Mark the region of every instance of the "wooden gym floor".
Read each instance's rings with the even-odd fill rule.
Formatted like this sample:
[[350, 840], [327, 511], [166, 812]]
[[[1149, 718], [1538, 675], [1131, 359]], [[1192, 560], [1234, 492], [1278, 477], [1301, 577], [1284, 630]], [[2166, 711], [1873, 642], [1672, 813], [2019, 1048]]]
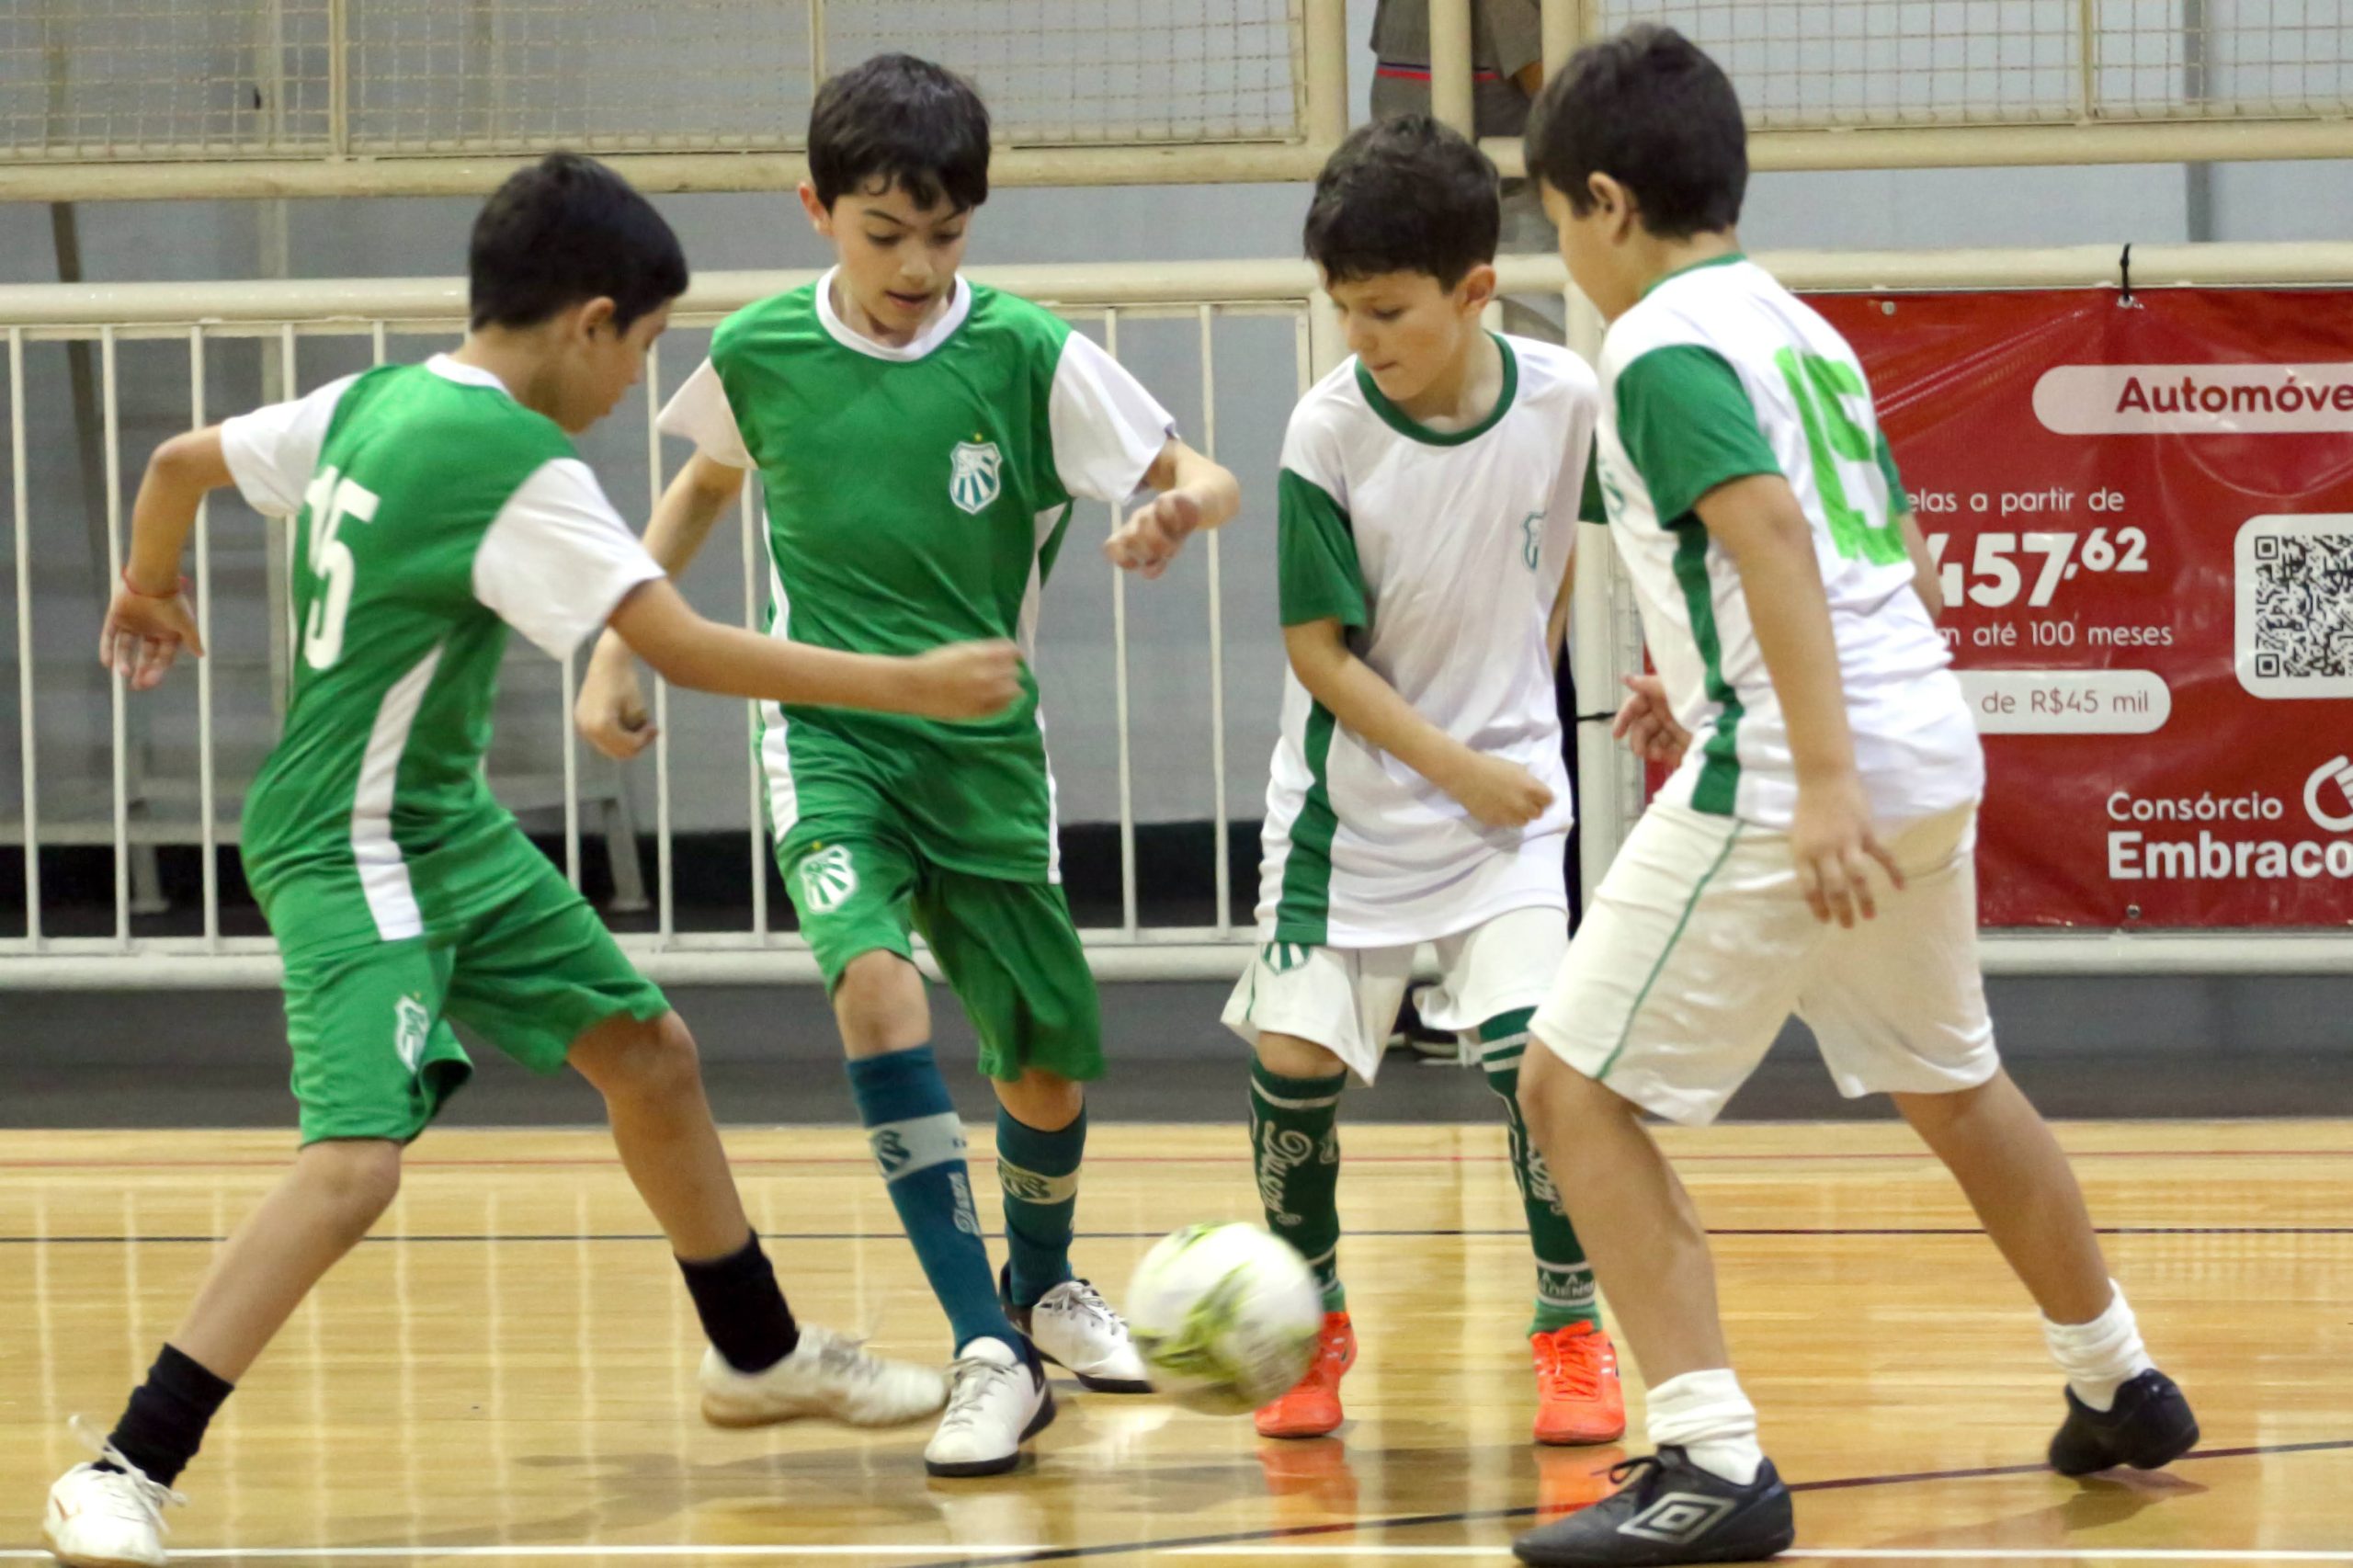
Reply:
[[[1040, 1562], [1229, 1564], [1505, 1563], [1507, 1538], [1540, 1511], [1592, 1500], [1620, 1449], [1536, 1449], [1523, 1330], [1531, 1275], [1497, 1124], [1347, 1128], [1343, 1257], [1362, 1346], [1339, 1439], [1284, 1445], [1153, 1400], [1070, 1392], [1030, 1471], [992, 1482], [929, 1483], [918, 1458], [928, 1426], [870, 1436], [821, 1426], [726, 1433], [699, 1424], [690, 1382], [700, 1343], [683, 1289], [599, 1132], [444, 1130], [414, 1150], [404, 1194], [378, 1233], [333, 1275], [235, 1396], [190, 1473], [173, 1545], [184, 1559], [269, 1564], [792, 1562], [879, 1568]], [[1890, 1124], [1742, 1126], [1667, 1138], [1714, 1232], [1733, 1347], [1779, 1468], [1799, 1489], [1799, 1560], [1886, 1562], [2349, 1562], [2353, 1548], [2353, 1122], [2073, 1123], [2062, 1129], [2153, 1347], [2199, 1406], [2204, 1444], [2167, 1473], [2063, 1481], [2037, 1462], [2061, 1404], [2030, 1310], [1938, 1166]], [[222, 1236], [275, 1176], [292, 1143], [289, 1132], [0, 1132], [0, 1559], [36, 1559], [45, 1485], [80, 1455], [66, 1416], [111, 1420]], [[941, 1357], [945, 1334], [856, 1132], [834, 1128], [731, 1132], [746, 1196], [803, 1317], [875, 1334], [895, 1354]], [[1080, 1207], [1080, 1265], [1115, 1294], [1149, 1241], [1182, 1222], [1257, 1213], [1239, 1125], [1098, 1127]], [[984, 1128], [975, 1128], [975, 1176], [994, 1208]]]

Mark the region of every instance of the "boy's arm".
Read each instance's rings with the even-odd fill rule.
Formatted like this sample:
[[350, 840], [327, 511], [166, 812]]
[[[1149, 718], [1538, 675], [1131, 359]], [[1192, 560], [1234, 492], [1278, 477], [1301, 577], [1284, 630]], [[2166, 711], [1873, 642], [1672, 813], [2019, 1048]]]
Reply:
[[[655, 506], [643, 539], [645, 548], [673, 578], [680, 574], [697, 555], [714, 525], [739, 494], [745, 472], [699, 450], [678, 472]], [[581, 734], [602, 753], [620, 761], [638, 756], [654, 738], [628, 642], [610, 627], [598, 642], [585, 671], [574, 707], [574, 722]]]
[[183, 591], [180, 562], [200, 504], [209, 493], [235, 482], [223, 451], [221, 428], [217, 426], [171, 437], [151, 456], [133, 506], [131, 545], [122, 580], [115, 585], [100, 639], [99, 662], [128, 680], [134, 690], [150, 690], [163, 680], [184, 644], [200, 658], [204, 653], [191, 608]]
[[1759, 473], [1718, 485], [1698, 500], [1699, 520], [1734, 561], [1755, 635], [1782, 710], [1800, 789], [1790, 841], [1802, 890], [1818, 919], [1847, 925], [1876, 915], [1869, 883], [1869, 860], [1879, 860], [1900, 888], [1903, 875], [1873, 831], [1870, 806], [1858, 774], [1829, 612], [1810, 526], [1784, 476]]
[[1578, 564], [1582, 552], [1573, 549], [1553, 605], [1548, 616], [1546, 634], [1546, 650], [1551, 662], [1556, 669], [1563, 652], [1572, 613]]
[[950, 644], [911, 658], [858, 654], [799, 644], [707, 620], [693, 610], [666, 578], [646, 581], [628, 596], [608, 622], [611, 631], [672, 684], [727, 696], [805, 705], [852, 708], [945, 719], [977, 719], [1001, 712], [1020, 695], [1018, 652], [1009, 641]]
[[1222, 527], [1239, 511], [1239, 483], [1231, 472], [1172, 436], [1144, 474], [1143, 484], [1160, 494], [1134, 513], [1105, 541], [1104, 555], [1116, 565], [1152, 579], [1161, 576], [1191, 533]]
[[1928, 551], [1915, 517], [1909, 509], [1899, 512], [1897, 520], [1914, 572], [1913, 587], [1933, 624], [1940, 621], [1945, 607], [1936, 564]]
[[1483, 825], [1515, 828], [1534, 820], [1553, 803], [1552, 792], [1527, 769], [1505, 758], [1479, 754], [1430, 722], [1347, 648], [1341, 620], [1326, 619], [1284, 627], [1284, 641], [1290, 666], [1309, 693], [1351, 732], [1398, 758], [1455, 799]]

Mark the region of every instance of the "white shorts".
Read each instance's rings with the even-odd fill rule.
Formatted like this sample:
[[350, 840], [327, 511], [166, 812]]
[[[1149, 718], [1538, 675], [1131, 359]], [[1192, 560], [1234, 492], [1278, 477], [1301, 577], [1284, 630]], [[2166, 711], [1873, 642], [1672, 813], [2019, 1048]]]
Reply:
[[[1416, 946], [1348, 949], [1271, 942], [1261, 947], [1230, 998], [1222, 1020], [1254, 1047], [1262, 1032], [1293, 1036], [1329, 1050], [1367, 1084], [1373, 1082], [1411, 978]], [[1436, 942], [1441, 980], [1420, 999], [1421, 1017], [1433, 1028], [1469, 1033], [1494, 1017], [1534, 1007], [1546, 997], [1569, 947], [1565, 910], [1541, 907], [1512, 911]]]
[[1978, 963], [1973, 805], [1905, 824], [1885, 841], [1907, 881], [1900, 893], [1875, 872], [1876, 918], [1847, 928], [1816, 921], [1800, 892], [1788, 836], [1682, 807], [1654, 803], [1634, 827], [1608, 874], [1531, 1032], [1571, 1066], [1656, 1116], [1694, 1126], [1711, 1121], [1755, 1069], [1792, 1012], [1808, 1023], [1840, 1094], [1951, 1092], [1985, 1083], [1999, 1067]]

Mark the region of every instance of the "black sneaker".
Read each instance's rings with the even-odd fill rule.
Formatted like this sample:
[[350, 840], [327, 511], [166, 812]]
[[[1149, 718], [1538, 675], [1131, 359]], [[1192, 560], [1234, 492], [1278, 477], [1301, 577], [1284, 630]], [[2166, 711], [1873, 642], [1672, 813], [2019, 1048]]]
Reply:
[[1612, 1496], [1530, 1532], [1513, 1542], [1515, 1556], [1540, 1568], [1661, 1568], [1665, 1565], [1756, 1561], [1773, 1557], [1794, 1543], [1790, 1495], [1768, 1460], [1747, 1487], [1735, 1484], [1691, 1463], [1682, 1447], [1669, 1446], [1613, 1468], [1610, 1477], [1624, 1483]]
[[2097, 1412], [2085, 1405], [2070, 1387], [2065, 1392], [2068, 1416], [2049, 1445], [2049, 1462], [2055, 1471], [2067, 1476], [2082, 1476], [2122, 1464], [2147, 1471], [2163, 1467], [2194, 1448], [2201, 1435], [2195, 1416], [2179, 1388], [2162, 1372], [2152, 1368], [2120, 1385], [2109, 1411]]

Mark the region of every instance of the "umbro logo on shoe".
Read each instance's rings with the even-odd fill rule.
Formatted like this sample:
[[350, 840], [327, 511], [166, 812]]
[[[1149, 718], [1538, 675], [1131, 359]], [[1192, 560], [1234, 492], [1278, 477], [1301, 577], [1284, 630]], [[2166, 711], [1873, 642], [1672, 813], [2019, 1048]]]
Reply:
[[1664, 1494], [1637, 1516], [1618, 1527], [1618, 1533], [1664, 1544], [1677, 1546], [1689, 1545], [1724, 1518], [1736, 1506], [1733, 1499], [1677, 1492]]

